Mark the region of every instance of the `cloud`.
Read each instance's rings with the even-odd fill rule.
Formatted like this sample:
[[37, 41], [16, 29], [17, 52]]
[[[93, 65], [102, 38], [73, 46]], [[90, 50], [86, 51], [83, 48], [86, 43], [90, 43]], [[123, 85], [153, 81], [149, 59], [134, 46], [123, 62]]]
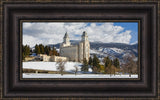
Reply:
[[43, 43], [43, 41], [38, 38], [31, 36], [27, 35], [23, 35], [23, 44], [28, 44], [26, 45], [34, 46], [36, 42], [38, 44]]
[[32, 22], [34, 23], [28, 22], [24, 22], [23, 25], [23, 43], [24, 45], [27, 44], [31, 46], [32, 47], [36, 44], [37, 44], [41, 43], [45, 45], [49, 44], [53, 44], [60, 43], [63, 41], [63, 37], [66, 31], [69, 34], [70, 40], [80, 40], [82, 35], [83, 31], [86, 31], [88, 33], [89, 41], [93, 42], [96, 41], [105, 42], [103, 43], [113, 42], [124, 43], [129, 44], [132, 36], [131, 35], [131, 31], [129, 30], [125, 30], [124, 32], [124, 27], [119, 26], [115, 26], [114, 23], [107, 22], [105, 23], [88, 23], [78, 22], [74, 23], [64, 22], [66, 23], [60, 22]]

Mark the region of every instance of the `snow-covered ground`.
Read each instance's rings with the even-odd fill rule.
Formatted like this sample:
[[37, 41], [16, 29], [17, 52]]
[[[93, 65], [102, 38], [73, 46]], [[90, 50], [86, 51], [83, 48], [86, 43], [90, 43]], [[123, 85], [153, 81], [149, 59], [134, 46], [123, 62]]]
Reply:
[[[23, 69], [33, 69], [42, 70], [53, 71], [57, 71], [57, 66], [59, 66], [55, 63], [57, 62], [23, 62]], [[67, 62], [65, 65], [65, 71], [71, 71], [75, 70], [75, 67], [73, 66], [77, 66], [78, 67], [78, 71], [81, 71], [81, 68], [82, 64], [78, 62]], [[92, 72], [92, 70], [93, 69], [89, 68], [89, 72]]]
[[128, 76], [130, 75], [114, 75], [116, 76], [112, 75], [111, 76], [108, 74], [80, 74], [76, 75], [72, 74], [64, 74], [63, 76], [59, 74], [49, 74], [35, 73], [23, 73], [23, 78], [138, 78], [138, 75], [131, 75], [131, 77]]
[[[71, 73], [75, 71], [72, 71], [76, 69], [75, 68], [74, 66], [77, 66], [78, 68], [78, 72], [77, 72], [78, 74], [77, 75], [73, 74], [64, 74], [62, 77], [60, 74], [56, 74], [40, 73], [23, 73], [23, 78], [138, 78], [138, 75], [131, 75], [131, 77], [128, 76], [130, 75], [114, 75], [116, 76], [112, 75], [111, 76], [108, 74], [94, 74], [93, 75], [92, 70], [93, 69], [89, 68], [89, 72], [85, 74], [82, 72], [81, 71], [82, 64], [78, 62], [67, 62], [65, 65], [65, 71], [67, 72], [71, 72]], [[32, 69], [37, 70], [35, 69], [40, 70], [53, 71], [57, 71], [57, 67], [56, 62], [23, 62], [23, 69]]]

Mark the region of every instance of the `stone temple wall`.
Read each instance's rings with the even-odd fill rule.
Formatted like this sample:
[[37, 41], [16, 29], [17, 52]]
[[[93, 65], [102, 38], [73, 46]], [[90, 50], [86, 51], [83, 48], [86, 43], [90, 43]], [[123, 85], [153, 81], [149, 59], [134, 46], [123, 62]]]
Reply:
[[76, 61], [77, 63], [78, 59], [78, 45], [75, 45], [75, 46], [61, 47], [60, 56], [65, 57], [66, 57], [70, 60], [68, 61]]
[[85, 41], [84, 44], [84, 59], [85, 57], [87, 61], [89, 61], [90, 53], [90, 46], [89, 41]]
[[68, 61], [67, 57], [55, 56], [51, 56], [50, 60], [55, 62], [60, 61]]
[[90, 45], [88, 39], [87, 33], [84, 31], [81, 37], [82, 37], [81, 42], [80, 40], [79, 44], [75, 45], [70, 45], [69, 37], [67, 33], [65, 35], [63, 39], [64, 39], [61, 45], [60, 46], [60, 56], [65, 57], [66, 57], [70, 60], [69, 61], [83, 62], [83, 61], [85, 57], [87, 61], [89, 61], [90, 53]]
[[40, 54], [39, 57], [42, 58], [42, 61], [47, 62], [56, 62], [60, 60], [63, 61], [68, 61], [67, 57], [56, 56], [52, 55], [54, 56], [49, 56], [44, 54]]
[[68, 46], [64, 47], [62, 46], [60, 49], [60, 56], [65, 57], [67, 57], [69, 61], [74, 61], [83, 62], [83, 60], [85, 57], [87, 61], [89, 61], [90, 53], [90, 46], [89, 41], [85, 42], [79, 42], [79, 44], [77, 45]]
[[83, 42], [80, 42], [79, 45], [79, 49], [78, 47], [79, 51], [79, 59], [78, 57], [79, 61], [79, 62], [83, 62]]

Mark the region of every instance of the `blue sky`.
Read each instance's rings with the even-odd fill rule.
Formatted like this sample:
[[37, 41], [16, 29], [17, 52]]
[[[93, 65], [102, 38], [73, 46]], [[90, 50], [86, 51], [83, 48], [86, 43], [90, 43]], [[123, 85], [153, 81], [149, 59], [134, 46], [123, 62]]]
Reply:
[[[114, 22], [114, 26], [120, 26], [124, 28], [124, 30], [120, 32], [124, 32], [128, 30], [131, 30], [131, 33], [130, 33], [132, 37], [131, 36], [130, 44], [133, 43], [137, 42], [138, 40], [138, 22]], [[104, 24], [105, 23], [98, 22], [100, 23], [96, 23], [97, 26], [100, 26]], [[90, 26], [91, 24], [92, 23], [88, 23], [87, 26]], [[119, 34], [120, 34], [120, 33], [119, 32]], [[77, 34], [77, 36], [78, 36], [78, 35]]]
[[124, 30], [122, 31], [131, 30], [131, 34], [132, 38], [131, 37], [130, 43], [134, 43], [138, 41], [138, 22], [115, 22], [114, 25], [116, 25], [124, 27]]
[[31, 22], [24, 22], [23, 25], [23, 42], [24, 46], [26, 44], [32, 46], [42, 43], [45, 45], [50, 44], [62, 43], [63, 41], [63, 37], [66, 32], [68, 33], [70, 40], [80, 40], [82, 35], [83, 31], [86, 31], [88, 35], [89, 41], [92, 42], [97, 41], [105, 43], [120, 43], [131, 44], [137, 42], [138, 38], [138, 22], [103, 22], [105, 23], [99, 22]]

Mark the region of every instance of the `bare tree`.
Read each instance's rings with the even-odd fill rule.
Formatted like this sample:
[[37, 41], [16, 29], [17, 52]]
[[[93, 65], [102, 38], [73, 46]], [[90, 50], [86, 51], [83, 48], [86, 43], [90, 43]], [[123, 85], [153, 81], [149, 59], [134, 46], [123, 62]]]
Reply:
[[93, 66], [92, 69], [93, 72], [97, 74], [100, 70], [101, 69], [99, 69], [95, 66]]
[[62, 76], [64, 73], [66, 61], [62, 61], [61, 59], [56, 62], [57, 68], [57, 69]]
[[78, 68], [75, 64], [74, 69], [75, 67], [74, 71], [75, 75], [77, 75], [78, 69]]
[[137, 74], [137, 61], [134, 61], [135, 57], [136, 56], [132, 54], [127, 56], [126, 56], [123, 58], [125, 63], [123, 64], [122, 65], [122, 71], [125, 73], [129, 73], [130, 78], [131, 76], [131, 74]]
[[109, 66], [105, 68], [105, 72], [108, 74], [110, 74], [110, 77], [113, 73], [115, 76], [116, 71], [118, 71], [118, 67], [117, 69], [114, 65], [110, 65], [112, 66]]

